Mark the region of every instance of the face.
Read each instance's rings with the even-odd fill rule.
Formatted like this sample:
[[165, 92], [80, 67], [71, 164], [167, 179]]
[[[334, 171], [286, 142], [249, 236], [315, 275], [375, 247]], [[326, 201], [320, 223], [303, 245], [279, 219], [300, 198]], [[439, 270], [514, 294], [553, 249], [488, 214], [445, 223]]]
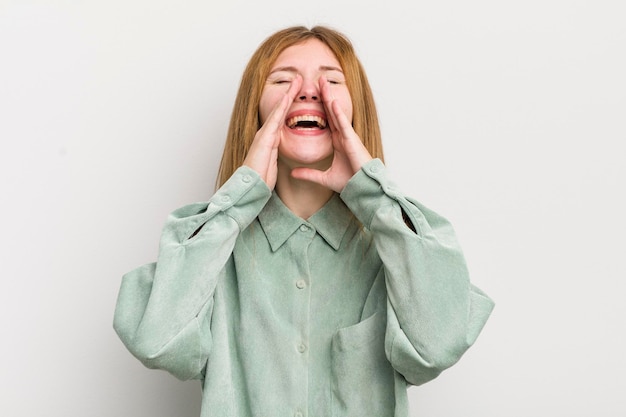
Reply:
[[279, 147], [279, 162], [291, 167], [300, 166], [310, 166], [324, 169], [331, 165], [333, 150], [331, 134], [319, 82], [322, 77], [328, 80], [331, 94], [337, 100], [348, 119], [352, 121], [352, 103], [341, 66], [332, 51], [323, 43], [315, 38], [287, 48], [279, 55], [270, 72], [263, 90], [259, 107], [260, 118], [263, 123], [282, 98], [297, 75], [302, 76], [302, 85], [287, 113]]

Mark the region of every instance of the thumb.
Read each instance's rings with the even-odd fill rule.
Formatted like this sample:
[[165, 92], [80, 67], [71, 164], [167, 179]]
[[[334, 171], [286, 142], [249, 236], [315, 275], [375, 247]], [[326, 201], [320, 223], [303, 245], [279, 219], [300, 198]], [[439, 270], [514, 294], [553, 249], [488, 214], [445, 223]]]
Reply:
[[296, 179], [303, 180], [315, 183], [326, 186], [325, 181], [325, 172], [316, 169], [303, 167], [298, 167], [291, 170], [291, 176]]

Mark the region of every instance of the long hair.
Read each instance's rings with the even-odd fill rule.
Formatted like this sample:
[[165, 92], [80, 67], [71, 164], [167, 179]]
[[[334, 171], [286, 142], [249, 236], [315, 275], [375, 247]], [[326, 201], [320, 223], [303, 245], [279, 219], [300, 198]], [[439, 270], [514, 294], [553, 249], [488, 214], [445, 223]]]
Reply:
[[372, 157], [383, 159], [383, 153], [379, 123], [372, 92], [364, 70], [349, 39], [342, 34], [330, 28], [319, 26], [309, 29], [301, 25], [284, 29], [273, 34], [262, 43], [253, 55], [245, 69], [235, 101], [216, 182], [218, 187], [224, 184], [237, 168], [242, 165], [256, 133], [260, 128], [259, 105], [264, 86], [272, 66], [280, 54], [289, 47], [311, 39], [318, 39], [330, 48], [339, 62], [346, 78], [346, 84], [352, 98], [353, 116], [353, 127]]

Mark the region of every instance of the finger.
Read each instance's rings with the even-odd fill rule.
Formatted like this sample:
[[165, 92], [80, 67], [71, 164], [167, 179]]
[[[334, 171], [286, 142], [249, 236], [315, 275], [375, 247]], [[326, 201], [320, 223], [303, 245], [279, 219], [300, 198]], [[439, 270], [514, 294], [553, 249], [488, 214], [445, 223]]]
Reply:
[[264, 124], [262, 129], [267, 130], [274, 132], [278, 131], [284, 124], [284, 119], [287, 109], [289, 106], [289, 97], [286, 93], [272, 110], [270, 114]]
[[301, 87], [302, 79], [300, 75], [296, 75], [285, 95], [272, 110], [265, 123], [271, 131], [276, 132], [284, 125], [284, 120], [291, 105]]
[[324, 172], [316, 169], [304, 167], [297, 167], [292, 169], [291, 173], [292, 177], [297, 179], [320, 183], [322, 180]]
[[364, 163], [372, 158], [369, 152], [364, 145], [361, 139], [354, 129], [351, 121], [346, 115], [339, 102], [336, 100], [331, 104], [332, 111], [337, 121], [336, 128], [342, 138], [341, 144], [344, 151], [349, 158], [350, 164], [358, 170], [362, 165]]
[[351, 121], [349, 120], [337, 100], [334, 100], [331, 104], [332, 113], [334, 117], [336, 123], [335, 127], [343, 133], [344, 135], [349, 134], [349, 135], [356, 134], [353, 129]]
[[328, 169], [324, 171], [311, 168], [303, 167], [294, 168], [291, 172], [291, 176], [296, 179], [312, 182], [337, 192], [341, 192], [350, 178], [354, 175], [354, 172], [348, 163], [345, 157], [338, 157], [336, 155], [332, 166]]
[[319, 83], [322, 100], [327, 116], [327, 120], [331, 131], [335, 131], [337, 127], [337, 121], [333, 111], [332, 110], [332, 104], [335, 100], [334, 96], [330, 87], [330, 84], [325, 77], [320, 77]]
[[310, 182], [322, 185], [323, 186], [329, 188], [326, 183], [327, 183], [327, 172], [311, 168], [299, 167], [295, 168], [291, 171], [291, 176], [296, 179]]
[[293, 80], [290, 84], [287, 94], [290, 98], [290, 102], [293, 102], [301, 88], [303, 81], [303, 80], [300, 74], [296, 74], [295, 78]]
[[331, 117], [335, 129], [339, 130], [343, 133], [345, 133], [347, 128], [352, 126], [351, 121], [348, 119], [340, 105], [339, 101], [335, 99], [330, 84], [325, 77], [320, 77], [320, 87], [322, 94], [323, 101], [328, 113]]

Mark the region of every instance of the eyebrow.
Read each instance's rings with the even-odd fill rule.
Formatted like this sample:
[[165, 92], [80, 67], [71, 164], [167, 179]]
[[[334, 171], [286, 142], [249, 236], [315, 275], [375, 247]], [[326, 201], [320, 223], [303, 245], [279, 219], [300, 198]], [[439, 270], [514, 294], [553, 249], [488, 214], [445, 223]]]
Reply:
[[[296, 68], [292, 66], [284, 66], [282, 67], [278, 67], [270, 71], [270, 75], [276, 72], [286, 71], [284, 72], [293, 72], [297, 73], [298, 72], [297, 68]], [[323, 65], [319, 67], [320, 72], [321, 71], [337, 71], [343, 73], [342, 69], [338, 67], [332, 66]]]

